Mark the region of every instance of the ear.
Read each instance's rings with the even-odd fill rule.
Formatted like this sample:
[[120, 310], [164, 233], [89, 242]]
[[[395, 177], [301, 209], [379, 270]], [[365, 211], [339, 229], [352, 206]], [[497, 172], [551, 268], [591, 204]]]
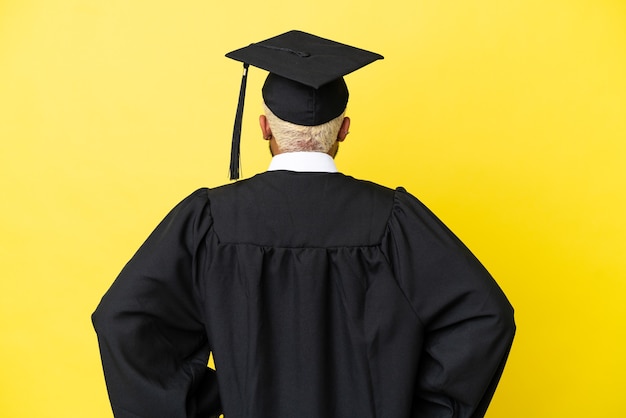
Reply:
[[338, 133], [337, 140], [339, 142], [341, 142], [345, 140], [347, 135], [348, 135], [350, 126], [350, 118], [346, 117], [345, 117], [342, 122], [341, 126]]
[[259, 123], [261, 128], [263, 139], [268, 140], [272, 139], [273, 135], [267, 119], [265, 115], [260, 115], [259, 119]]

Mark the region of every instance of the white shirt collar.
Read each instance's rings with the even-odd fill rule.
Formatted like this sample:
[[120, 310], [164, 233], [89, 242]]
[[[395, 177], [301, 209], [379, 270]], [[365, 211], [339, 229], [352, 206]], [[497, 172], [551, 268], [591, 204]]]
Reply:
[[276, 155], [272, 158], [268, 171], [285, 170], [299, 172], [321, 172], [334, 173], [338, 172], [337, 168], [332, 157], [326, 153], [316, 152], [289, 152]]

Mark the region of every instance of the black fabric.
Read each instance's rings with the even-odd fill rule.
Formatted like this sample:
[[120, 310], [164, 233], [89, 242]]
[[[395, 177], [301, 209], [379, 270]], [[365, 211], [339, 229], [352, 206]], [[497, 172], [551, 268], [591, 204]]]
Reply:
[[301, 31], [293, 30], [282, 34], [227, 53], [226, 57], [248, 64], [316, 89], [327, 83], [344, 76], [379, 59], [383, 59], [382, 55], [344, 44]]
[[305, 126], [316, 126], [327, 122], [339, 116], [345, 111], [349, 96], [348, 88], [343, 78], [336, 79], [322, 86], [317, 90], [283, 77], [270, 73], [266, 79], [262, 91], [264, 102], [272, 112], [282, 120]]
[[283, 120], [299, 125], [311, 126], [323, 124], [340, 115], [345, 108], [348, 100], [348, 90], [343, 79], [344, 76], [383, 57], [379, 54], [333, 41], [300, 31], [293, 30], [288, 32], [228, 53], [226, 57], [269, 71], [263, 89], [264, 100], [273, 113]]
[[[112, 406], [116, 417], [207, 417], [222, 411], [226, 418], [481, 417], [488, 405], [501, 375], [515, 330], [513, 310], [495, 281], [462, 243], [417, 199], [402, 189], [393, 190], [338, 174], [278, 172], [263, 173], [247, 180], [210, 190], [200, 189], [181, 202], [154, 231], [106, 293], [93, 316]], [[209, 351], [213, 352], [217, 369], [216, 378], [206, 366]]]

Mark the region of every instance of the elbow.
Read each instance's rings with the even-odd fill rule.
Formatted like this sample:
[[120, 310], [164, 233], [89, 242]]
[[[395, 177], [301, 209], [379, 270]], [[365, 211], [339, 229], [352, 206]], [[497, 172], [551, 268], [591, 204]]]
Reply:
[[515, 320], [515, 314], [514, 309], [508, 300], [504, 298], [498, 311], [497, 318], [498, 318], [497, 323], [500, 333], [502, 341], [507, 341], [510, 345], [514, 338], [517, 328]]
[[494, 339], [493, 342], [499, 345], [506, 346], [511, 345], [516, 332], [515, 312], [513, 307], [502, 291], [497, 292], [492, 292], [485, 302], [482, 308], [482, 312], [486, 321], [485, 323]]
[[107, 311], [103, 306], [102, 301], [91, 315], [91, 319], [92, 325], [97, 334], [100, 334], [104, 329], [107, 322]]
[[98, 335], [105, 334], [116, 321], [115, 319], [118, 313], [116, 308], [116, 304], [112, 303], [110, 298], [105, 295], [100, 302], [93, 313], [91, 315], [91, 319], [94, 329]]

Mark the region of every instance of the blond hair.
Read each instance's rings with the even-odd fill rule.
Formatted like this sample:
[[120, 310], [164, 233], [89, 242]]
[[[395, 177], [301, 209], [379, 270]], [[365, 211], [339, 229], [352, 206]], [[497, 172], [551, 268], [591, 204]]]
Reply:
[[328, 152], [331, 148], [337, 139], [340, 127], [344, 118], [344, 113], [326, 123], [315, 126], [309, 126], [297, 125], [283, 120], [279, 118], [264, 104], [265, 114], [274, 138], [281, 152], [296, 152], [300, 151], [319, 152]]

